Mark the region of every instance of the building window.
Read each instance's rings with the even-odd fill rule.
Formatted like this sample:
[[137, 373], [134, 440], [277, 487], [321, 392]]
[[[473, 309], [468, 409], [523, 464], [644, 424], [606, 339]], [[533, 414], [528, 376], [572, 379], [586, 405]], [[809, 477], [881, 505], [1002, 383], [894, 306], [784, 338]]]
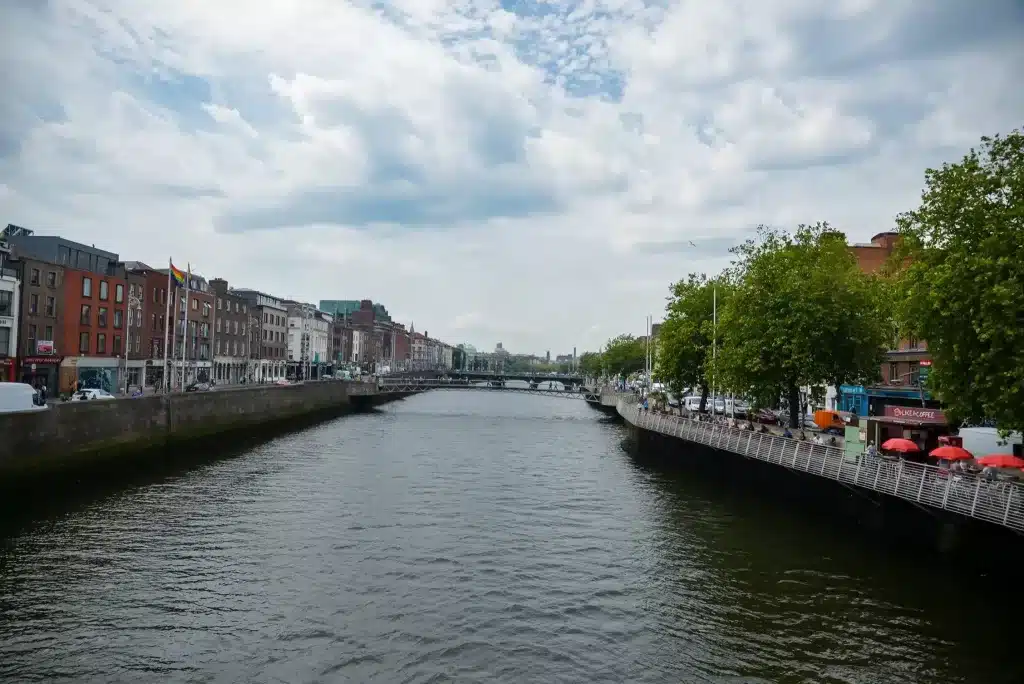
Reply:
[[106, 353], [106, 334], [102, 333], [98, 333], [96, 339], [96, 354], [102, 354]]
[[123, 319], [123, 311], [118, 309], [114, 311], [113, 327], [119, 329], [122, 327]]
[[36, 286], [40, 285], [40, 270], [34, 267], [31, 271], [30, 280], [30, 284]]
[[53, 341], [53, 326], [45, 326], [45, 335], [44, 339], [48, 341]]
[[898, 364], [895, 362], [890, 362], [889, 365], [889, 375], [888, 375], [890, 384], [898, 384], [900, 379], [899, 376]]
[[83, 304], [81, 307], [80, 318], [80, 325], [87, 326], [91, 325], [91, 306]]
[[910, 381], [911, 385], [916, 386], [920, 386], [920, 367], [919, 362], [910, 362]]
[[122, 284], [115, 284], [115, 303], [122, 303], [124, 300], [124, 288]]
[[217, 309], [218, 311], [222, 310], [222, 305], [223, 301], [222, 299], [218, 297], [217, 300]]
[[159, 301], [159, 297], [158, 292], [160, 291], [156, 288], [154, 288], [153, 291], [153, 303], [160, 303]]
[[30, 294], [29, 314], [36, 314], [38, 311], [38, 294]]
[[119, 335], [114, 335], [112, 343], [112, 354], [116, 356], [121, 355], [122, 337]]
[[98, 316], [97, 323], [98, 327], [107, 327], [107, 311], [108, 311], [106, 307], [100, 307], [98, 310]]
[[204, 301], [203, 306], [203, 314], [201, 314], [205, 317], [209, 317], [211, 312], [212, 307], [211, 307], [210, 303]]
[[134, 350], [136, 354], [140, 353], [141, 347], [141, 335], [135, 335]]
[[199, 302], [197, 302], [194, 298], [192, 301], [192, 310], [194, 311], [198, 311], [199, 309]]
[[28, 354], [36, 354], [37, 326], [33, 324], [28, 326], [27, 347]]
[[57, 274], [53, 271], [48, 271], [47, 276], [47, 286], [52, 288], [56, 286], [56, 278]]
[[89, 354], [89, 348], [90, 338], [89, 333], [85, 332], [80, 333], [79, 350], [79, 354]]
[[102, 300], [107, 300], [109, 294], [107, 281], [101, 280], [99, 284], [99, 298]]
[[88, 277], [84, 277], [82, 281], [82, 297], [92, 297], [92, 280]]
[[217, 317], [215, 324], [215, 329], [217, 333], [220, 333], [222, 328], [221, 321], [222, 323], [222, 319], [218, 318]]
[[161, 341], [156, 338], [151, 338], [151, 358], [159, 358], [162, 356], [161, 349]]
[[0, 290], [0, 315], [9, 317], [13, 315], [13, 292], [6, 290]]
[[51, 296], [46, 296], [46, 302], [45, 315], [49, 317], [55, 316], [55, 298]]

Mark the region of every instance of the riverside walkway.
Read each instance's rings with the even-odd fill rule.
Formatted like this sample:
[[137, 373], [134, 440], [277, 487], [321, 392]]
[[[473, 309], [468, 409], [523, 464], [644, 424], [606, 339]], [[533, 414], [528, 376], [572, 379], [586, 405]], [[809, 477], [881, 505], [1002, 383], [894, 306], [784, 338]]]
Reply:
[[1014, 481], [991, 481], [975, 475], [955, 474], [931, 465], [859, 455], [849, 455], [839, 448], [670, 415], [643, 411], [635, 405], [635, 398], [619, 397], [616, 404], [617, 413], [627, 422], [635, 427], [820, 477], [833, 480], [853, 490], [898, 497], [926, 510], [940, 509], [998, 525], [1024, 533], [1024, 486]]

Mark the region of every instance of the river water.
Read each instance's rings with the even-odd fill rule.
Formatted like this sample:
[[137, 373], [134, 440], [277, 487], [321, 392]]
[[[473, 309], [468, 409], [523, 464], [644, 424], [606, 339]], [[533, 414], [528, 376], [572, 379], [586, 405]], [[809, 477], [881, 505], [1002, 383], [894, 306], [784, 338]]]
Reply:
[[637, 463], [622, 446], [626, 431], [578, 401], [522, 395], [438, 391], [396, 403], [376, 413], [341, 418], [171, 476], [155, 477], [22, 527], [0, 547], [0, 680], [16, 682], [642, 682], [995, 684], [1024, 682], [1019, 655], [1009, 647], [1021, 613], [1006, 608], [1004, 589], [950, 576], [930, 558], [888, 554], [884, 548], [796, 510], [777, 498], [730, 491], [692, 475]]

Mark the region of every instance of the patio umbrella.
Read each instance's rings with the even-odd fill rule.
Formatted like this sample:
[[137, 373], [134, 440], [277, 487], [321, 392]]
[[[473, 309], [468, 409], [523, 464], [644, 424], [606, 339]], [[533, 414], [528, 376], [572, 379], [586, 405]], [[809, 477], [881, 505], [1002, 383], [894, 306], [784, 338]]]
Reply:
[[902, 453], [909, 453], [921, 451], [917, 444], [910, 440], [901, 438], [895, 438], [885, 441], [881, 446], [882, 450], [899, 452]]
[[951, 461], [964, 460], [969, 460], [973, 459], [973, 455], [968, 451], [960, 447], [946, 445], [935, 449], [928, 455], [938, 459]]
[[984, 466], [1012, 468], [1024, 468], [1024, 460], [1011, 454], [990, 454], [977, 459], [977, 463]]

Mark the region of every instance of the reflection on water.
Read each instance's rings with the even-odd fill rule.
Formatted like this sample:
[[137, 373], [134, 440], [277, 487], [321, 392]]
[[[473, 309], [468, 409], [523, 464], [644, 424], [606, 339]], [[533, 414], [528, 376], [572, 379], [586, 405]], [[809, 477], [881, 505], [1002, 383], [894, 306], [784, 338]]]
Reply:
[[1024, 680], [1003, 628], [1008, 610], [992, 588], [952, 581], [926, 559], [897, 558], [777, 502], [730, 490], [693, 476], [639, 464], [621, 449], [622, 430], [577, 401], [517, 395], [439, 391], [396, 404], [379, 413], [349, 417], [284, 437], [195, 470], [133, 487], [38, 524], [8, 541], [0, 561], [0, 678], [12, 681], [246, 681], [749, 682], [1010, 683]]

